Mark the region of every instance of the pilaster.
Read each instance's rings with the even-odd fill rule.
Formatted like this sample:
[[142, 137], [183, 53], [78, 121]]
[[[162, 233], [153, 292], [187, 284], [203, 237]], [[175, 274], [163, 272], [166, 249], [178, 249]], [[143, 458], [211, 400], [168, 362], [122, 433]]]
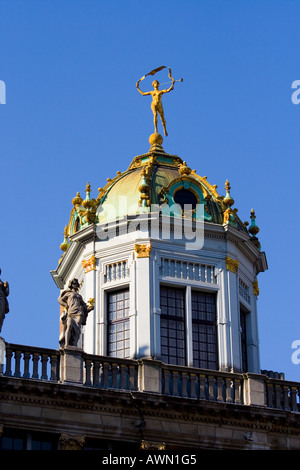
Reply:
[[[96, 302], [96, 257], [92, 255], [82, 261], [82, 266], [84, 270], [84, 285], [85, 301], [87, 304], [90, 299]], [[98, 305], [94, 304], [94, 310], [90, 311], [87, 318], [86, 324], [84, 328], [84, 344], [82, 345], [85, 351], [90, 354], [96, 354], [96, 339], [95, 335], [97, 334], [96, 323], [97, 306]]]
[[150, 347], [151, 341], [151, 331], [150, 308], [150, 262], [151, 244], [147, 242], [145, 243], [140, 243], [135, 245], [136, 259], [136, 268], [135, 272], [136, 276], [136, 284], [135, 288], [136, 292], [136, 323], [137, 327], [136, 334], [136, 353], [138, 358], [145, 357], [150, 357], [151, 353]]

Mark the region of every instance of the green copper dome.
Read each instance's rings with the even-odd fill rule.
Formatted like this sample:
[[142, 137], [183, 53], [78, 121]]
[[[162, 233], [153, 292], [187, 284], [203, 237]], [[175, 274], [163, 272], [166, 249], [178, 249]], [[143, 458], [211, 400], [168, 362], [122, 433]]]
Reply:
[[191, 170], [180, 157], [166, 153], [162, 146], [162, 137], [158, 134], [153, 134], [149, 140], [151, 146], [148, 153], [135, 157], [126, 171], [122, 172], [118, 171], [114, 178], [108, 178], [105, 186], [99, 189], [98, 197], [94, 199], [90, 197], [91, 190], [89, 182], [86, 187], [86, 198], [82, 198], [78, 192], [72, 201], [73, 207], [68, 224], [64, 232], [64, 240], [60, 248], [64, 251], [68, 246], [68, 237], [91, 224], [104, 224], [122, 219], [127, 216], [135, 216], [141, 213], [159, 211], [164, 215], [181, 218], [183, 217], [215, 224], [230, 225], [241, 231], [255, 235], [259, 229], [255, 226], [255, 221], [252, 215], [251, 232], [247, 230], [247, 222], [243, 224], [237, 215], [237, 209], [231, 209], [234, 201], [230, 194], [230, 186], [227, 180], [225, 186], [226, 193], [224, 197], [218, 194], [216, 185], [211, 185], [207, 180], [206, 176], [202, 177], [197, 174], [195, 170]]

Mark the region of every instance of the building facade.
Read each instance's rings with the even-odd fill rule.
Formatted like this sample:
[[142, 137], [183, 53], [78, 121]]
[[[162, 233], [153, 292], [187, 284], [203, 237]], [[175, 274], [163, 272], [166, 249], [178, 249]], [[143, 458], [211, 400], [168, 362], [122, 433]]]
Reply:
[[299, 383], [284, 381], [284, 376], [262, 372], [260, 366], [257, 316], [258, 276], [267, 269], [266, 257], [260, 246], [254, 210], [250, 211], [250, 222], [242, 222], [235, 209], [229, 182], [225, 183], [225, 195], [219, 195], [217, 188], [190, 168], [180, 157], [164, 152], [162, 136], [155, 133], [149, 137], [150, 151], [134, 158], [125, 172], [117, 172], [93, 199], [89, 183], [83, 199], [78, 192], [72, 201], [72, 208], [61, 247], [63, 254], [56, 269], [51, 272], [60, 293], [66, 291], [74, 278], [79, 281], [81, 297], [93, 304], [76, 346], [62, 346], [54, 350], [11, 344], [2, 340], [3, 364], [0, 376], [1, 447], [18, 445], [24, 448], [70, 448], [116, 450], [163, 449], [300, 449]]

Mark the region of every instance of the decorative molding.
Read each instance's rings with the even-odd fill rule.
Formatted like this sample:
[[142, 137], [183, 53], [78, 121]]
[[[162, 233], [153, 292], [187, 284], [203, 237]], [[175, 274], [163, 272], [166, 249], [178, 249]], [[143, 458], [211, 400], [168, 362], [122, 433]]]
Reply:
[[259, 295], [259, 291], [258, 282], [257, 280], [253, 282], [253, 294], [258, 296]]
[[166, 445], [163, 441], [163, 443], [151, 443], [144, 440], [142, 440], [141, 445], [141, 450], [166, 450]]
[[236, 274], [238, 270], [239, 265], [239, 261], [233, 259], [229, 257], [231, 256], [226, 256], [226, 260], [225, 258], [226, 264], [226, 269]]
[[85, 273], [90, 272], [88, 271], [95, 270], [96, 268], [96, 258], [93, 254], [93, 256], [87, 260], [83, 260], [82, 263], [82, 265], [84, 269]]
[[105, 265], [104, 270], [104, 281], [105, 283], [109, 282], [118, 281], [123, 279], [127, 279], [129, 276], [128, 260], [121, 260], [123, 261], [118, 261], [110, 263]]
[[83, 436], [72, 436], [68, 434], [64, 433], [62, 433], [59, 440], [61, 445], [62, 450], [82, 450], [83, 447], [85, 442], [85, 437]]
[[211, 265], [189, 261], [179, 260], [166, 258], [162, 258], [161, 261], [160, 272], [163, 277], [171, 277], [175, 278], [207, 283], [213, 284], [217, 283], [215, 275], [215, 267]]
[[145, 244], [135, 244], [135, 251], [137, 254], [137, 258], [149, 258], [150, 256], [151, 247], [151, 243], [147, 243]]
[[239, 294], [246, 302], [250, 304], [250, 300], [249, 289], [248, 285], [241, 279], [239, 279]]

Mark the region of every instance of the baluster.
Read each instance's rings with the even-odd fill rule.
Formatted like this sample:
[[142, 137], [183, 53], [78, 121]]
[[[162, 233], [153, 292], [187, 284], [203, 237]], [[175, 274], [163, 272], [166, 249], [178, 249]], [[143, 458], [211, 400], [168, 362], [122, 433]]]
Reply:
[[134, 365], [130, 365], [129, 368], [129, 389], [131, 390], [135, 390], [136, 386], [136, 367]]
[[236, 404], [242, 404], [241, 396], [242, 398], [241, 389], [241, 380], [239, 379], [235, 379], [234, 383], [235, 387], [235, 398], [234, 400]]
[[120, 388], [125, 389], [126, 389], [127, 375], [127, 365], [125, 364], [121, 364], [120, 369]]
[[226, 377], [226, 402], [227, 402], [231, 403], [232, 401], [232, 397], [231, 393], [232, 387], [232, 382], [230, 378], [228, 377]]
[[282, 408], [281, 401], [281, 386], [279, 384], [275, 384], [275, 403], [276, 408], [280, 409]]
[[172, 391], [173, 389], [172, 395], [175, 396], [179, 396], [178, 386], [178, 382], [179, 374], [177, 371], [173, 371], [172, 376], [172, 382], [173, 386]]
[[208, 269], [207, 265], [204, 266], [205, 272], [205, 282], [208, 282], [207, 273], [208, 275], [207, 271], [207, 267]]
[[20, 367], [21, 351], [16, 350], [14, 354], [15, 360], [15, 369], [14, 376], [17, 377], [21, 377]]
[[283, 385], [283, 408], [286, 410], [290, 410], [289, 401], [289, 397], [288, 390], [289, 390], [287, 385]]
[[187, 385], [188, 375], [186, 372], [182, 372], [181, 377], [182, 384], [181, 395], [183, 397], [188, 397]]
[[196, 389], [196, 374], [192, 373], [190, 375], [190, 397], [193, 398], [197, 398]]
[[112, 387], [118, 387], [118, 364], [116, 363], [112, 363]]
[[85, 385], [89, 386], [92, 385], [91, 379], [91, 375], [92, 361], [90, 359], [86, 359], [85, 362]]
[[42, 366], [42, 372], [41, 379], [46, 379], [48, 378], [47, 371], [48, 356], [47, 354], [43, 354], [41, 358]]
[[217, 377], [217, 381], [216, 379], [217, 385], [217, 401], [222, 402], [224, 401], [223, 394], [223, 389], [224, 381], [222, 377]]
[[190, 263], [187, 262], [186, 267], [186, 279], [188, 279], [189, 281], [190, 277]]
[[24, 359], [24, 372], [23, 377], [26, 378], [30, 378], [29, 365], [31, 355], [30, 352], [25, 351], [23, 355]]
[[103, 386], [105, 387], [109, 387], [109, 362], [104, 362], [102, 366], [103, 378]]
[[163, 393], [166, 395], [170, 395], [170, 371], [165, 369], [163, 370], [164, 384], [164, 389]]
[[205, 375], [201, 374], [199, 376], [199, 399], [206, 399], [205, 389], [205, 385], [206, 379]]
[[214, 400], [214, 376], [209, 375], [208, 378], [208, 399], [210, 400]]
[[33, 371], [32, 378], [34, 378], [38, 379], [39, 377], [38, 370], [39, 354], [39, 353], [34, 352], [33, 355]]
[[99, 386], [100, 384], [100, 362], [96, 360], [94, 360], [93, 363], [93, 385], [95, 386]]
[[58, 359], [56, 354], [53, 354], [50, 356], [51, 372], [50, 380], [55, 381], [58, 379], [57, 374], [57, 370]]
[[12, 375], [11, 364], [12, 354], [12, 350], [10, 348], [6, 348], [6, 369], [5, 374], [6, 376], [10, 376]]
[[291, 396], [291, 410], [294, 411], [298, 411], [296, 395], [297, 391], [297, 387], [293, 387], [293, 385], [290, 390]]

